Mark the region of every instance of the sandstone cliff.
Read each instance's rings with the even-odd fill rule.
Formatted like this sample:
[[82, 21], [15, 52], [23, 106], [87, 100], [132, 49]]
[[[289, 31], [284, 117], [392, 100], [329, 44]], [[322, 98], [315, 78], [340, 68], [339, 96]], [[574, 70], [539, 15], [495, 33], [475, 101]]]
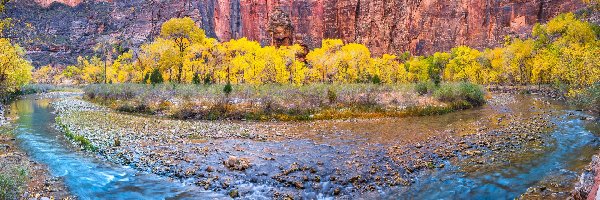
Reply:
[[410, 51], [415, 54], [426, 54], [437, 51], [445, 51], [457, 45], [467, 45], [479, 48], [495, 46], [502, 42], [505, 35], [523, 36], [530, 31], [533, 24], [546, 21], [559, 13], [578, 10], [584, 6], [580, 0], [321, 0], [106, 0], [102, 1], [62, 0], [15, 0], [7, 6], [7, 15], [15, 19], [16, 25], [10, 32], [11, 37], [19, 38], [35, 65], [73, 63], [78, 55], [90, 55], [96, 42], [109, 40], [124, 41], [122, 45], [133, 48], [152, 38], [158, 33], [161, 23], [170, 18], [188, 16], [192, 18], [212, 37], [216, 37], [223, 41], [243, 37], [258, 41], [265, 45], [270, 44], [269, 17], [274, 10], [279, 9], [288, 14], [296, 34], [310, 47], [318, 47], [322, 38], [340, 38], [347, 42], [357, 42], [365, 44], [376, 54]]

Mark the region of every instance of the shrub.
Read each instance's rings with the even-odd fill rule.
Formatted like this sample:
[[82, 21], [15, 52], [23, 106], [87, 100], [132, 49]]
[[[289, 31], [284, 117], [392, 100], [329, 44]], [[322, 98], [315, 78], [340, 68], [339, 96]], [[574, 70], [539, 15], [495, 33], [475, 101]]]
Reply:
[[593, 112], [598, 116], [600, 116], [600, 83], [597, 83], [592, 86], [584, 90], [570, 99], [570, 104], [573, 105], [579, 109], [581, 109], [588, 110]]
[[24, 168], [17, 168], [8, 174], [0, 173], [0, 199], [19, 199], [21, 194], [23, 193], [26, 186], [27, 176], [27, 170]]
[[443, 102], [453, 102], [457, 100], [457, 94], [455, 90], [455, 86], [454, 86], [450, 84], [442, 84], [433, 94], [433, 96], [437, 99]]
[[458, 97], [459, 97], [474, 106], [479, 106], [485, 104], [485, 94], [482, 87], [478, 85], [472, 83], [464, 82], [463, 82], [458, 85]]
[[337, 96], [336, 92], [331, 88], [328, 88], [327, 93], [327, 97], [330, 104], [334, 104], [337, 100]]
[[382, 82], [381, 78], [377, 75], [376, 75], [371, 78], [371, 82], [374, 84], [378, 84], [376, 85], [382, 84]]
[[224, 86], [223, 91], [227, 97], [228, 96], [229, 96], [233, 90], [232, 85], [229, 83], [228, 83]]
[[210, 75], [208, 73], [204, 78], [204, 84], [207, 85], [212, 84], [213, 82]]
[[444, 84], [434, 92], [434, 97], [439, 100], [444, 102], [455, 103], [460, 103], [465, 102], [473, 106], [479, 106], [485, 104], [485, 95], [482, 87], [478, 85], [466, 82], [462, 82], [457, 84]]
[[436, 89], [436, 85], [432, 82], [420, 82], [415, 85], [415, 92], [416, 92], [420, 95], [424, 95], [430, 93], [428, 92], [432, 92]]
[[164, 80], [163, 79], [162, 75], [158, 69], [154, 69], [154, 70], [151, 75], [150, 78], [150, 82], [153, 84], [158, 84], [163, 83]]
[[193, 84], [197, 85], [201, 83], [200, 76], [198, 73], [196, 73], [193, 78], [192, 81]]

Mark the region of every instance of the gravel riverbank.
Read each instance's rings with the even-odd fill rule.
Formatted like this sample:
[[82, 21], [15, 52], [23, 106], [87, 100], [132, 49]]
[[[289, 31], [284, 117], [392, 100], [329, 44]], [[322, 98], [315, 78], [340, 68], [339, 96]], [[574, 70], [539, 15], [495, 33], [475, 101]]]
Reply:
[[[345, 132], [338, 129], [303, 135], [295, 126], [284, 123], [265, 123], [230, 121], [184, 121], [155, 118], [118, 113], [77, 98], [66, 98], [52, 103], [63, 126], [73, 134], [85, 137], [107, 160], [140, 170], [170, 177], [214, 191], [221, 191], [232, 196], [268, 196], [274, 198], [315, 198], [319, 196], [370, 197], [377, 198], [393, 188], [409, 185], [418, 180], [419, 173], [454, 163], [462, 164], [469, 170], [480, 170], [507, 164], [524, 151], [539, 149], [549, 139], [544, 135], [553, 125], [547, 120], [553, 114], [544, 110], [547, 102], [538, 99], [520, 112], [493, 112], [476, 120], [449, 125], [440, 134], [401, 143], [403, 135], [397, 135], [389, 142], [368, 139], [373, 133], [364, 135], [359, 132]], [[513, 109], [506, 106], [516, 102], [513, 95], [498, 95], [489, 101], [494, 110]], [[302, 124], [310, 128], [318, 125], [319, 121]], [[370, 120], [355, 120], [351, 123], [365, 123]]]

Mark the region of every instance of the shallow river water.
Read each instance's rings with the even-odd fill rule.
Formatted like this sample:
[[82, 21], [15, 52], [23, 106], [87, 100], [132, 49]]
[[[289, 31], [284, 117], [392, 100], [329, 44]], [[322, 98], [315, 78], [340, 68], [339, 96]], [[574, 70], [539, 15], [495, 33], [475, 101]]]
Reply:
[[[401, 137], [399, 132], [409, 131], [413, 128], [422, 131], [429, 129], [438, 133], [451, 126], [466, 129], [477, 129], [475, 121], [482, 118], [494, 119], [504, 112], [520, 113], [521, 116], [531, 112], [551, 110], [557, 113], [551, 120], [557, 126], [548, 133], [548, 141], [535, 155], [529, 156], [525, 155], [505, 165], [474, 170], [455, 162], [447, 161], [444, 169], [423, 171], [409, 186], [379, 187], [369, 194], [353, 194], [348, 197], [404, 199], [514, 199], [528, 190], [531, 186], [567, 184], [563, 187], [569, 187], [600, 146], [598, 139], [598, 125], [582, 119], [587, 116], [583, 113], [569, 110], [561, 106], [546, 106], [528, 96], [515, 106], [498, 108], [488, 105], [483, 108], [459, 112], [437, 117], [429, 117], [419, 120], [414, 118], [373, 120], [354, 122], [324, 122], [321, 128], [325, 131], [335, 127], [334, 132], [354, 134], [358, 140], [325, 139], [313, 137], [313, 141], [309, 140], [296, 140], [267, 142], [228, 140], [215, 141], [214, 145], [230, 145], [256, 151], [257, 156], [267, 148], [280, 166], [288, 166], [294, 162], [309, 163], [315, 160], [320, 161], [322, 166], [314, 167], [324, 171], [335, 171], [343, 167], [334, 164], [346, 162], [345, 157], [357, 151], [356, 145], [362, 143], [369, 144], [370, 148], [359, 148], [366, 156], [364, 162], [393, 162], [387, 155], [384, 148], [393, 138], [405, 138], [400, 144], [423, 140], [413, 134]], [[142, 173], [128, 167], [112, 164], [97, 156], [74, 149], [54, 127], [54, 117], [50, 108], [48, 99], [38, 100], [31, 98], [25, 98], [12, 104], [11, 111], [18, 116], [16, 133], [20, 146], [35, 160], [49, 166], [52, 175], [63, 178], [71, 193], [82, 199], [190, 199], [227, 198], [226, 190], [214, 192], [148, 173]], [[271, 178], [259, 177], [252, 174], [275, 174], [276, 168], [272, 162], [261, 161], [245, 173], [236, 178], [257, 179], [253, 181], [235, 180], [233, 184], [250, 185], [248, 190], [268, 190], [272, 188], [285, 188], [281, 185], [273, 184]], [[305, 190], [300, 195], [307, 199], [332, 197], [332, 187], [327, 174], [323, 174], [323, 179], [314, 190]], [[256, 191], [245, 197], [260, 198], [271, 193]], [[206, 162], [216, 165], [220, 162], [219, 158], [209, 156]], [[540, 104], [537, 111], [521, 111], [530, 109], [535, 104]], [[353, 188], [344, 188], [344, 190], [352, 194]], [[299, 125], [295, 131], [306, 131]], [[392, 127], [407, 127], [400, 129]]]
[[80, 152], [73, 148], [54, 127], [54, 117], [49, 107], [49, 99], [39, 100], [28, 98], [13, 103], [11, 111], [18, 113], [16, 133], [19, 144], [33, 159], [47, 165], [53, 175], [63, 179], [71, 193], [81, 199], [182, 199], [215, 198], [224, 196], [215, 193], [205, 192], [189, 186], [185, 186], [181, 183], [168, 180], [159, 176], [145, 173], [139, 173], [132, 169], [107, 163], [88, 154]]

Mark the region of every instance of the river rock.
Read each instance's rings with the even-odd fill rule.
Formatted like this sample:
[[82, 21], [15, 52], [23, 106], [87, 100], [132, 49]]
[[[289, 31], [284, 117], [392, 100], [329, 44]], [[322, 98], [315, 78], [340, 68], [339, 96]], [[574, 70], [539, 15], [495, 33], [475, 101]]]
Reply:
[[229, 158], [223, 162], [226, 167], [232, 170], [244, 171], [246, 169], [250, 167], [250, 163], [248, 159], [244, 158], [238, 158], [234, 156], [229, 156]]

